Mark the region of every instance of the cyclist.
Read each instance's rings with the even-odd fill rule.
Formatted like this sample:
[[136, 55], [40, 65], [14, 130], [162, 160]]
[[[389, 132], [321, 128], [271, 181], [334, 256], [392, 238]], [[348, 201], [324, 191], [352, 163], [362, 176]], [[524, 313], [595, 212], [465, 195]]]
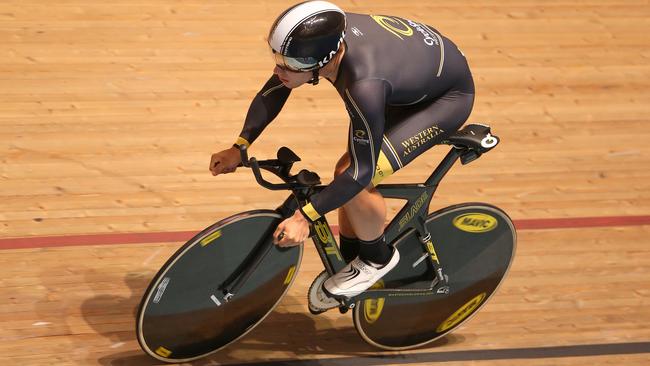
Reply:
[[366, 290], [393, 268], [399, 262], [399, 252], [386, 243], [383, 233], [386, 216], [386, 207], [382, 195], [374, 188], [378, 183], [457, 130], [469, 117], [474, 102], [474, 84], [466, 59], [454, 43], [426, 24], [394, 16], [347, 13], [327, 1], [308, 1], [290, 7], [275, 20], [268, 35], [268, 41], [276, 64], [272, 75], [252, 101], [242, 130], [234, 146], [212, 155], [210, 169], [213, 175], [232, 172], [241, 161], [238, 146], [242, 144], [249, 146], [280, 112], [292, 89], [307, 83], [317, 85], [321, 76], [331, 82], [342, 98], [351, 120], [347, 150], [336, 164], [334, 180], [308, 203], [279, 225], [274, 234], [275, 243], [280, 246], [298, 245], [308, 238], [309, 224], [330, 211], [338, 208], [341, 251], [348, 265], [324, 282], [323, 289], [330, 295], [352, 297]]

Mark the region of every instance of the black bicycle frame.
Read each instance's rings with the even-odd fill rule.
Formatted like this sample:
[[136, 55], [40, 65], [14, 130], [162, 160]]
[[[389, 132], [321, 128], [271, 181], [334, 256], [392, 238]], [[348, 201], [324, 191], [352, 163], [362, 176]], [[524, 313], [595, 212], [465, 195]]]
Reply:
[[[439, 261], [430, 235], [424, 225], [431, 200], [441, 180], [466, 150], [453, 147], [434, 171], [423, 184], [383, 184], [376, 187], [379, 192], [386, 198], [403, 199], [407, 201], [405, 205], [385, 229], [386, 242], [392, 242], [410, 229], [416, 230], [430, 263], [434, 270], [435, 276], [429, 288], [420, 290], [411, 288], [407, 290], [386, 288], [367, 291], [351, 299], [343, 300], [343, 304], [352, 308], [356, 301], [372, 298], [383, 297], [388, 292], [399, 292], [405, 295], [419, 295], [442, 294], [448, 293], [447, 280]], [[346, 265], [326, 218], [322, 216], [313, 223], [313, 229], [311, 235], [326, 271], [331, 275], [339, 271]], [[229, 301], [240, 289], [273, 244], [267, 238], [257, 245], [257, 250], [244, 261], [237, 271], [220, 286], [225, 296], [224, 300]], [[327, 186], [320, 185], [310, 188], [292, 188], [292, 194], [276, 210], [285, 218], [291, 216], [298, 206], [306, 204], [309, 197], [323, 190]], [[259, 174], [259, 168], [254, 166], [257, 170], [256, 178]], [[288, 188], [283, 185], [276, 185], [282, 188]]]
[[[444, 295], [448, 293], [447, 280], [437, 256], [431, 237], [424, 224], [428, 213], [431, 200], [441, 181], [465, 150], [453, 147], [448, 153], [431, 175], [427, 179], [424, 184], [380, 184], [375, 188], [386, 198], [403, 199], [407, 201], [404, 206], [388, 225], [385, 230], [386, 242], [392, 242], [410, 229], [415, 229], [436, 275], [431, 284], [430, 288], [421, 290], [413, 289], [394, 289], [388, 288], [368, 290], [353, 298], [343, 301], [346, 306], [353, 307], [356, 301], [386, 296], [387, 292], [400, 292], [404, 295], [428, 295], [435, 294]], [[315, 234], [312, 238], [326, 270], [332, 275], [342, 269], [346, 264], [343, 260], [329, 225], [324, 215], [313, 223]], [[325, 186], [316, 186], [311, 194], [315, 194], [325, 188]], [[434, 288], [438, 285], [438, 289]]]

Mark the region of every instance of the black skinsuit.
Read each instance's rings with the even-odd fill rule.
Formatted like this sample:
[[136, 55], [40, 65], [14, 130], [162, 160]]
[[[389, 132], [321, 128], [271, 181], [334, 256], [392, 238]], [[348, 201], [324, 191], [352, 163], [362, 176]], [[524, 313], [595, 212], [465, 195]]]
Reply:
[[[465, 57], [451, 41], [427, 25], [400, 17], [346, 13], [347, 21], [345, 44], [346, 50], [334, 85], [342, 98], [351, 119], [348, 149], [351, 165], [344, 173], [339, 175], [320, 193], [312, 197], [312, 201], [301, 209], [306, 216], [313, 220], [343, 205], [371, 183], [375, 185], [381, 180], [399, 169], [458, 129], [468, 119], [474, 100], [474, 83]], [[290, 89], [284, 86], [274, 74], [252, 101], [238, 144], [251, 144], [281, 110], [290, 93]]]

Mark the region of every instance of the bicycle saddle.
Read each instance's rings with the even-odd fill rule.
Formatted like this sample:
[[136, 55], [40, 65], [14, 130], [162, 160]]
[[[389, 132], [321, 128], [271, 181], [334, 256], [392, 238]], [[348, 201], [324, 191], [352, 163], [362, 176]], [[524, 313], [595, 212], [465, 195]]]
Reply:
[[489, 126], [481, 124], [468, 124], [450, 136], [448, 138], [444, 143], [453, 145], [457, 148], [465, 149], [469, 150], [461, 156], [461, 163], [464, 165], [478, 158], [484, 153], [489, 151], [499, 143], [499, 139], [497, 136], [491, 135], [491, 131]]

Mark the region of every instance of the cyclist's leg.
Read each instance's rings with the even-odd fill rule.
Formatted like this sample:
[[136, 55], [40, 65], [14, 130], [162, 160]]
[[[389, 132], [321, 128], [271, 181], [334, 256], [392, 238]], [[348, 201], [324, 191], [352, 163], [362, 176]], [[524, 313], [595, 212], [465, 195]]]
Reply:
[[[374, 186], [380, 181], [401, 168], [458, 129], [468, 118], [473, 105], [474, 94], [455, 90], [429, 103], [404, 108], [387, 110], [387, 125], [373, 183]], [[323, 283], [323, 290], [329, 295], [352, 297], [364, 291], [394, 267], [400, 259], [397, 249], [389, 252], [389, 260], [380, 266], [375, 266], [382, 261], [375, 261], [368, 258], [385, 255], [378, 249], [387, 248], [383, 234], [371, 242], [361, 242], [360, 256]], [[371, 188], [367, 188], [344, 205], [345, 217], [356, 234], [369, 224], [368, 220], [355, 220], [357, 213], [364, 214], [364, 207], [375, 207], [375, 197]], [[383, 197], [377, 192], [380, 198], [383, 205]], [[383, 232], [383, 218], [381, 223]]]
[[[351, 225], [342, 206], [338, 210], [339, 232], [342, 236], [349, 238], [357, 238]], [[334, 172], [334, 176], [337, 176], [341, 174], [346, 170], [350, 163], [350, 158], [348, 153], [346, 152], [339, 160], [336, 164]]]
[[[371, 184], [342, 206], [344, 212], [339, 221], [339, 228], [341, 233], [347, 237], [355, 237], [364, 240], [371, 240], [375, 238], [383, 232], [384, 224], [386, 213], [385, 203], [380, 193]], [[350, 163], [349, 157], [346, 153], [339, 161], [335, 170], [335, 175], [341, 174], [346, 170]]]
[[[360, 247], [362, 242], [373, 242], [383, 234], [383, 230], [386, 217], [386, 206], [382, 195], [371, 185], [361, 192], [351, 200], [338, 210], [340, 239], [341, 251], [344, 259], [348, 262], [355, 258], [359, 253]], [[337, 164], [335, 170], [335, 175], [343, 174], [350, 164], [349, 154], [346, 152], [341, 158]], [[377, 254], [373, 248], [370, 254], [377, 261], [383, 262], [387, 260], [390, 252], [387, 248], [377, 247]]]
[[[350, 239], [358, 238], [372, 243], [382, 235], [386, 217], [386, 204], [380, 193], [373, 188], [381, 181], [401, 168], [460, 128], [469, 116], [474, 102], [473, 84], [470, 76], [464, 85], [431, 102], [416, 106], [393, 108], [386, 111], [386, 128], [375, 174], [371, 185], [339, 209], [339, 227], [341, 235], [341, 250], [349, 257], [354, 258], [353, 254], [358, 253], [359, 243]], [[380, 247], [372, 249], [365, 245], [366, 253], [380, 263], [388, 260], [389, 252]], [[349, 154], [346, 152], [339, 161], [335, 169], [335, 175], [342, 174], [350, 164]]]
[[440, 142], [460, 128], [469, 116], [473, 106], [474, 94], [457, 91], [452, 91], [426, 105], [403, 108], [394, 108], [387, 111], [387, 127], [385, 131], [381, 152], [378, 161], [377, 171], [373, 180], [374, 185], [408, 164], [423, 153]]

